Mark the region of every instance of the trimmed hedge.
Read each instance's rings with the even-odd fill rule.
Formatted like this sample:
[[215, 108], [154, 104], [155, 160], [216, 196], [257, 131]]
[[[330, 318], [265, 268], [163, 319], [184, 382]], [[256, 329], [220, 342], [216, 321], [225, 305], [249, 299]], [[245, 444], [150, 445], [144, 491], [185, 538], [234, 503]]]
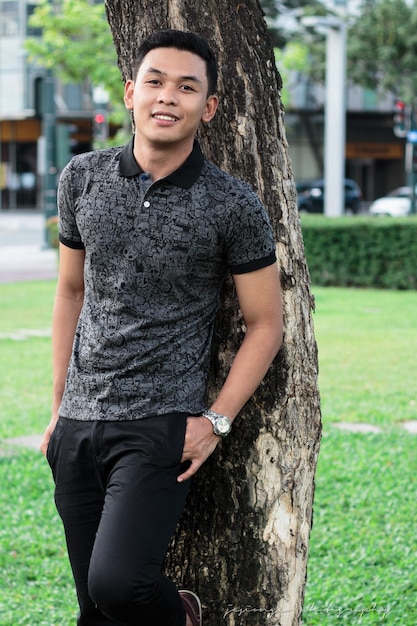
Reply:
[[312, 283], [323, 286], [341, 286], [368, 287], [394, 289], [417, 289], [417, 217], [397, 218], [385, 218], [356, 216], [336, 218], [321, 216], [301, 215], [301, 221], [306, 255]]

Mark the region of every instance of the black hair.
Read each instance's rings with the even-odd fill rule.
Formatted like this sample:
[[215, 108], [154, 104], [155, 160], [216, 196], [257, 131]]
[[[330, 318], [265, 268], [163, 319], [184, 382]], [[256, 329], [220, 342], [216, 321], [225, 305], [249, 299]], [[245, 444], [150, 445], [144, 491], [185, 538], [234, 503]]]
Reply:
[[133, 77], [135, 79], [144, 58], [151, 50], [159, 48], [173, 48], [194, 53], [204, 60], [206, 64], [206, 70], [208, 82], [208, 95], [212, 95], [216, 93], [217, 83], [217, 64], [215, 54], [206, 41], [194, 33], [171, 29], [165, 29], [153, 33], [142, 41], [137, 51], [133, 66]]

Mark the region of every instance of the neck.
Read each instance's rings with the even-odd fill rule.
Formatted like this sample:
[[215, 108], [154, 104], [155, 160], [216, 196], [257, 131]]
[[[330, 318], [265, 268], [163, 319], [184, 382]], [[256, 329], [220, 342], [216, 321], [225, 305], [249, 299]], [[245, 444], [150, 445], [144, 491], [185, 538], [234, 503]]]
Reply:
[[154, 182], [165, 177], [180, 167], [185, 161], [191, 153], [193, 148], [193, 141], [180, 146], [178, 144], [168, 145], [145, 146], [135, 134], [133, 153], [137, 162], [144, 171], [150, 173]]

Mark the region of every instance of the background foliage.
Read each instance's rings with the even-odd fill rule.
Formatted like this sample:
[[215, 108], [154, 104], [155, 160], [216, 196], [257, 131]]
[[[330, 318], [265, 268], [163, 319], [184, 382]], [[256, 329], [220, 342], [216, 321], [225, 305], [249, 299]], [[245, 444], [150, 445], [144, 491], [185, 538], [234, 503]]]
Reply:
[[335, 220], [320, 216], [306, 216], [302, 216], [302, 228], [306, 254], [312, 282], [318, 285], [329, 285], [399, 289], [417, 289], [417, 218], [374, 218], [370, 217], [342, 218]]
[[391, 93], [413, 104], [417, 91], [417, 6], [415, 0], [374, 0], [370, 1], [362, 0], [359, 15], [353, 20], [349, 31], [348, 42], [348, 76], [350, 81], [362, 86]]
[[[41, 30], [42, 37], [30, 38], [26, 45], [31, 59], [46, 67], [53, 68], [57, 75], [66, 82], [79, 83], [88, 80], [95, 86], [103, 86], [109, 94], [111, 106], [111, 121], [123, 125], [128, 123], [122, 102], [123, 89], [110, 29], [105, 16], [104, 3], [93, 4], [87, 0], [63, 0], [55, 5], [46, 0], [41, 0], [29, 22], [31, 26]], [[417, 91], [417, 6], [415, 0], [362, 0], [361, 4], [355, 4], [355, 12], [346, 16], [348, 28], [348, 80], [352, 83], [364, 87], [391, 93], [411, 103]], [[319, 1], [289, 0], [283, 1], [261, 0], [262, 5], [276, 52], [278, 68], [283, 77], [284, 86], [283, 99], [292, 80], [297, 80], [297, 73], [306, 76], [312, 81], [323, 82], [325, 65], [325, 35], [312, 28], [304, 28], [301, 19], [304, 15], [325, 15], [331, 13], [329, 5]]]
[[123, 94], [123, 85], [117, 63], [117, 57], [108, 23], [105, 14], [104, 3], [93, 4], [87, 0], [64, 0], [56, 5], [48, 0], [40, 0], [29, 21], [30, 27], [38, 29], [42, 36], [27, 39], [25, 46], [29, 53], [30, 59], [47, 68], [51, 68], [64, 82], [77, 84], [87, 82], [96, 87], [100, 86], [106, 89], [111, 103], [111, 118], [114, 123], [122, 124], [127, 120], [122, 100]]

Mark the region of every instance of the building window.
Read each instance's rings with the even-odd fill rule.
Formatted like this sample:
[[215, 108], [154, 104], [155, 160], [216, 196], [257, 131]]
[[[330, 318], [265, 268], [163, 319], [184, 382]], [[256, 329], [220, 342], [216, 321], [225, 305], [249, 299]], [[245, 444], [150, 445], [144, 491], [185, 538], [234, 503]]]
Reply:
[[36, 28], [29, 25], [29, 21], [36, 8], [39, 5], [35, 2], [32, 2], [27, 4], [27, 8], [26, 9], [27, 13], [26, 18], [26, 27], [27, 31], [26, 32], [27, 36], [32, 37], [41, 37], [42, 35], [42, 29], [40, 28]]
[[0, 37], [14, 37], [19, 35], [19, 5], [18, 0], [2, 0], [0, 3]]

